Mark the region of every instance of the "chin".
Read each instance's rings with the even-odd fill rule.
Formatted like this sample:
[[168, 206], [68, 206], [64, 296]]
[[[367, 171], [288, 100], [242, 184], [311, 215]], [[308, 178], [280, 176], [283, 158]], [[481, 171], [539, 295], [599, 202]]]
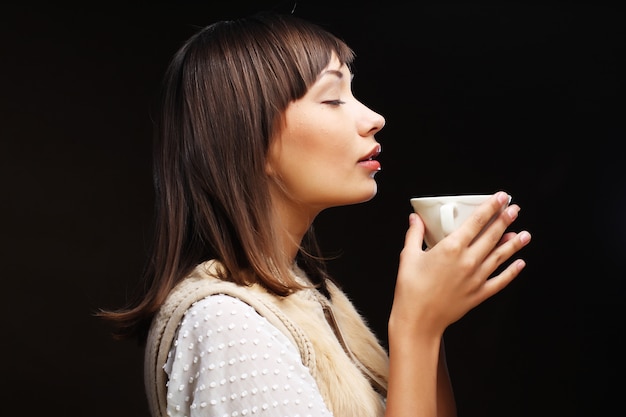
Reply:
[[357, 202], [361, 203], [366, 202], [372, 200], [377, 194], [377, 184], [378, 183], [374, 182], [373, 188], [369, 190], [369, 192], [364, 194], [361, 200]]
[[367, 202], [373, 199], [377, 194], [377, 185], [375, 181], [371, 181], [367, 186], [363, 185], [345, 191], [344, 193], [336, 194], [337, 199], [332, 199], [335, 201], [327, 201], [327, 207], [335, 207], [352, 205]]

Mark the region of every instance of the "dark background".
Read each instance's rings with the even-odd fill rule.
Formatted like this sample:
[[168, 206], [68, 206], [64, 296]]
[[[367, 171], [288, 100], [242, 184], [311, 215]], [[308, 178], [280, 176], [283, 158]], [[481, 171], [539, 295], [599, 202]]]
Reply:
[[[402, 247], [412, 195], [508, 191], [522, 208], [514, 230], [528, 229], [533, 235], [532, 244], [521, 252], [528, 264], [518, 280], [450, 327], [447, 336], [448, 356], [461, 417], [518, 416], [597, 416], [622, 405], [623, 389], [623, 317], [626, 243], [624, 152], [624, 10], [598, 2], [424, 2], [350, 2], [298, 1], [295, 13], [323, 25], [346, 40], [356, 51], [354, 90], [357, 97], [387, 118], [387, 127], [377, 136], [383, 145], [378, 197], [366, 204], [322, 212], [316, 226], [326, 254], [340, 256], [329, 265], [381, 338], [385, 339], [399, 251]], [[0, 131], [2, 318], [2, 415], [147, 416], [142, 379], [142, 349], [132, 342], [114, 342], [109, 336], [110, 328], [92, 316], [99, 307], [119, 307], [138, 278], [144, 262], [151, 229], [152, 193], [150, 166], [151, 117], [160, 80], [171, 54], [198, 28], [220, 18], [230, 18], [263, 9], [291, 10], [293, 1], [234, 1], [216, 2], [34, 4], [2, 5], [0, 13]]]

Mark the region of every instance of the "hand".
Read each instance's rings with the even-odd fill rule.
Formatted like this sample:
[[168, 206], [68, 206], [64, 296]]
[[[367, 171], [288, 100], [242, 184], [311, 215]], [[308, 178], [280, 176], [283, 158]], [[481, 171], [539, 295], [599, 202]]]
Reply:
[[462, 317], [470, 310], [508, 285], [525, 266], [525, 262], [520, 259], [514, 261], [495, 276], [491, 276], [497, 269], [530, 241], [530, 234], [525, 231], [518, 233], [505, 231], [517, 217], [520, 207], [515, 204], [508, 206], [509, 196], [503, 192], [498, 192], [477, 208], [471, 217], [456, 230], [427, 251], [423, 250], [424, 224], [416, 213], [411, 213], [404, 247], [401, 253], [394, 300], [390, 320], [390, 326], [398, 325], [405, 332], [417, 331], [428, 332], [433, 336], [441, 336], [448, 326]]

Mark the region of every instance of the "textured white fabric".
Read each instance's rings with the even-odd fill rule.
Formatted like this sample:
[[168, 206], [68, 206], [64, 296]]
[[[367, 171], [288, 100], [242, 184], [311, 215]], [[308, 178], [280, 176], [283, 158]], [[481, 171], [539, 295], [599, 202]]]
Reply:
[[190, 307], [181, 323], [164, 369], [169, 377], [167, 388], [167, 412], [170, 417], [243, 417], [247, 416], [296, 417], [318, 417], [331, 415], [320, 394], [315, 381], [303, 364], [298, 350], [289, 339], [246, 303], [228, 295], [213, 295], [196, 302]]

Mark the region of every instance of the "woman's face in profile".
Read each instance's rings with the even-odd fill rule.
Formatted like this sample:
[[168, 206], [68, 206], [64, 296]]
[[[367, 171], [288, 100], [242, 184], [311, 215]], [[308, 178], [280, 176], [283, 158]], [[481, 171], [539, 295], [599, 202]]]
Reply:
[[377, 187], [374, 176], [382, 167], [375, 159], [382, 149], [373, 136], [386, 124], [384, 118], [364, 105], [353, 96], [351, 87], [352, 75], [347, 66], [340, 63], [334, 54], [329, 64], [321, 73], [316, 81], [303, 97], [289, 104], [285, 112], [282, 128], [271, 144], [267, 165], [268, 174], [279, 178], [286, 191], [283, 195], [285, 199], [314, 208], [318, 212], [330, 207], [357, 203], [369, 200], [376, 195]]

